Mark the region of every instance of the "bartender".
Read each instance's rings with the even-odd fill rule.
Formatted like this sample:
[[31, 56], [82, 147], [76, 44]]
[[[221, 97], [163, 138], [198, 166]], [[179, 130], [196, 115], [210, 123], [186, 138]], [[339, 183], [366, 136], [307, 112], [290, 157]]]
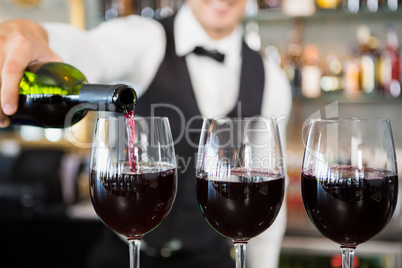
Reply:
[[[285, 130], [291, 107], [291, 93], [288, 80], [276, 62], [269, 58], [264, 59], [244, 43], [241, 23], [247, 0], [187, 0], [174, 16], [158, 21], [137, 16], [129, 16], [108, 21], [89, 31], [78, 30], [67, 24], [55, 23], [38, 24], [28, 20], [14, 20], [0, 24], [0, 45], [1, 93], [0, 126], [5, 127], [10, 123], [8, 117], [17, 111], [18, 87], [23, 72], [28, 65], [36, 61], [63, 61], [75, 66], [83, 72], [91, 83], [109, 83], [122, 82], [130, 84], [135, 88], [139, 98], [135, 113], [142, 116], [149, 115], [169, 116], [174, 138], [178, 142], [175, 146], [178, 161], [179, 181], [178, 195], [171, 213], [161, 225], [143, 238], [141, 261], [143, 267], [203, 268], [207, 267], [234, 268], [234, 261], [230, 254], [232, 244], [212, 229], [203, 218], [197, 203], [195, 189], [195, 158], [199, 134], [192, 130], [200, 128], [200, 117], [262, 115], [268, 117], [275, 116], [279, 122], [282, 141], [285, 141]], [[248, 267], [277, 268], [280, 248], [286, 225], [286, 210], [284, 205], [274, 224], [264, 233], [250, 241], [247, 249]], [[109, 230], [105, 230], [102, 240], [92, 249], [89, 263], [91, 267], [128, 267], [128, 251], [125, 242]]]

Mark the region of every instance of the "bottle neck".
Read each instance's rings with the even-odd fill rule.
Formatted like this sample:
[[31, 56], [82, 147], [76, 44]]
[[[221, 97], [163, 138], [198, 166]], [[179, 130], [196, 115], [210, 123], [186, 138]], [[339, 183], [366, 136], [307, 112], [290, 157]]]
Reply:
[[121, 84], [112, 85], [92, 84], [84, 84], [81, 89], [79, 93], [79, 102], [84, 103], [89, 103], [93, 105], [88, 106], [87, 110], [100, 110], [100, 109], [108, 111], [127, 113], [134, 110], [136, 102], [136, 94], [133, 88], [127, 85]]

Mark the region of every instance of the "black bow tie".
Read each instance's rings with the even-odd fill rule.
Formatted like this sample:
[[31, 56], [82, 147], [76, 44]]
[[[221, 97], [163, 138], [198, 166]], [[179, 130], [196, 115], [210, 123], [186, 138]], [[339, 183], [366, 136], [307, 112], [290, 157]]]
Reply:
[[205, 48], [197, 46], [193, 51], [194, 54], [202, 56], [206, 56], [211, 58], [217, 61], [222, 63], [224, 61], [225, 55], [221, 53], [216, 50], [206, 50]]

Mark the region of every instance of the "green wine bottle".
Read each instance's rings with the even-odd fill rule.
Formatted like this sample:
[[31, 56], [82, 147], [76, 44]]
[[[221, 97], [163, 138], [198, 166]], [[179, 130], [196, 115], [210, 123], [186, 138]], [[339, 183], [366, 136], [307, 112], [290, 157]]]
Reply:
[[81, 120], [89, 110], [96, 111], [104, 110], [107, 111], [120, 112], [126, 114], [134, 110], [136, 102], [136, 91], [131, 87], [124, 84], [109, 85], [97, 84], [88, 84], [86, 78], [79, 70], [72, 66], [61, 62], [50, 62], [33, 66], [30, 70], [25, 72], [20, 84], [19, 99], [19, 106], [17, 112], [11, 118], [11, 122], [15, 124], [29, 125], [53, 128], [62, 128], [70, 126]]

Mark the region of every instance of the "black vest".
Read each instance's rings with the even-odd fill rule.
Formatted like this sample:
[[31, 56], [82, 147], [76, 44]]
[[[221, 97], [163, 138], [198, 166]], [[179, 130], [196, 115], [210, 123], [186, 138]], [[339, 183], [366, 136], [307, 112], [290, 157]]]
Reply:
[[[147, 91], [138, 101], [135, 112], [141, 116], [164, 116], [169, 118], [173, 137], [176, 142], [175, 151], [177, 156], [179, 180], [177, 198], [170, 214], [159, 227], [144, 236], [144, 241], [155, 249], [165, 247], [165, 243], [177, 238], [182, 244], [182, 251], [191, 252], [199, 252], [206, 249], [215, 250], [217, 245], [223, 242], [226, 247], [226, 241], [205, 222], [197, 203], [195, 188], [195, 160], [202, 120], [196, 101], [185, 60], [185, 57], [178, 57], [175, 52], [173, 26], [174, 16], [160, 21], [166, 32], [167, 43], [165, 56], [153, 81]], [[261, 57], [257, 52], [253, 51], [243, 42], [242, 49], [242, 63], [239, 98], [235, 108], [228, 116], [235, 117], [260, 115], [262, 98], [264, 87], [264, 67]], [[184, 170], [184, 162], [187, 168]]]

